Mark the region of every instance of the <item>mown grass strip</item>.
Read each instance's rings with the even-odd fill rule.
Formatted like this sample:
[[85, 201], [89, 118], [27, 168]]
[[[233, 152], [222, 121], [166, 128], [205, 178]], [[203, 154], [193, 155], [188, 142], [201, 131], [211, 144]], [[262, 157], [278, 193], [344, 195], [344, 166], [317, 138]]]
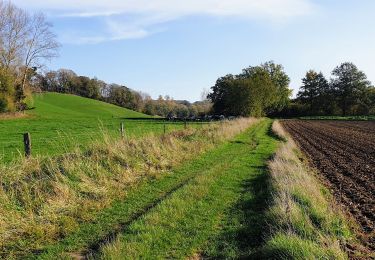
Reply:
[[[144, 258], [148, 259], [179, 258], [189, 257], [195, 253], [210, 257], [250, 256], [252, 249], [248, 248], [245, 249], [226, 236], [228, 229], [232, 229], [238, 239], [243, 233], [243, 227], [251, 239], [259, 240], [258, 234], [261, 230], [260, 222], [255, 220], [262, 217], [266, 193], [257, 193], [259, 187], [267, 187], [266, 169], [265, 167], [267, 159], [273, 154], [277, 141], [267, 134], [271, 120], [265, 120], [240, 136], [236, 140], [222, 146], [211, 153], [204, 156], [197, 162], [188, 165], [189, 171], [196, 172], [197, 177], [185, 186], [178, 190], [143, 216], [135, 221], [119, 235], [116, 241], [103, 247], [100, 258], [109, 259], [135, 259]], [[231, 222], [227, 221], [228, 212], [237, 208], [236, 217], [240, 221]], [[210, 246], [210, 238], [215, 238], [213, 242], [219, 242], [219, 246]], [[250, 222], [245, 218], [248, 213], [254, 214]], [[238, 203], [244, 203], [248, 208], [238, 208]], [[225, 241], [229, 242], [229, 248], [223, 248]], [[242, 238], [241, 244], [245, 243], [246, 239]], [[223, 236], [223, 240], [217, 240]]]

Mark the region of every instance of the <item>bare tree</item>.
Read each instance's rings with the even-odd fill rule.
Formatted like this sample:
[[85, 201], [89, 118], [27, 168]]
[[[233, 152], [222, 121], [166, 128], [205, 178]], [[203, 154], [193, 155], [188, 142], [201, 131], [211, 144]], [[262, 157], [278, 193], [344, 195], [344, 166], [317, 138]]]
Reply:
[[25, 45], [25, 40], [27, 36], [28, 32], [27, 28], [28, 22], [28, 16], [26, 12], [19, 8], [18, 8], [9, 2], [4, 2], [0, 1], [0, 65], [6, 69], [15, 68], [19, 67], [22, 63], [22, 58], [23, 52]]
[[51, 31], [52, 25], [46, 21], [45, 16], [41, 13], [31, 15], [25, 11], [17, 7], [10, 2], [0, 0], [0, 66], [18, 77], [18, 83], [14, 86], [17, 90], [16, 102], [21, 103], [24, 97], [25, 90], [28, 80], [28, 75], [43, 66], [45, 62], [57, 56], [60, 45], [57, 41], [57, 36]]
[[23, 45], [24, 53], [24, 68], [22, 84], [22, 89], [24, 90], [27, 78], [28, 71], [31, 67], [35, 68], [39, 68], [43, 66], [43, 62], [51, 59], [58, 56], [58, 50], [60, 45], [57, 41], [57, 37], [51, 30], [52, 25], [46, 21], [45, 17], [42, 13], [38, 13], [31, 17], [29, 20], [27, 32], [27, 37], [24, 47]]

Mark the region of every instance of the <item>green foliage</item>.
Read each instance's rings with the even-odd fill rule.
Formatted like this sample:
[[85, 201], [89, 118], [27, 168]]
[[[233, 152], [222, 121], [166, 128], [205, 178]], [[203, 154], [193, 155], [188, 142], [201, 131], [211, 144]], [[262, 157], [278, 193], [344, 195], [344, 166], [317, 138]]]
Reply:
[[164, 117], [173, 117], [184, 118], [194, 116], [199, 116], [206, 115], [210, 112], [211, 108], [211, 104], [207, 101], [197, 102], [193, 103], [193, 104], [187, 101], [176, 101], [172, 99], [168, 96], [164, 97], [160, 96], [157, 100], [152, 100], [151, 98], [147, 98], [144, 102], [144, 104], [142, 112], [149, 115], [156, 115]]
[[14, 77], [7, 70], [0, 68], [0, 113], [3, 112], [14, 111], [15, 107], [15, 96], [14, 81]]
[[112, 87], [110, 90], [108, 97], [106, 99], [109, 103], [128, 108], [128, 109], [137, 110], [139, 109], [135, 101], [136, 97], [135, 97], [137, 93], [135, 93], [129, 89], [125, 87]]
[[255, 116], [257, 117], [265, 115], [273, 111], [279, 111], [288, 104], [291, 91], [288, 87], [290, 80], [283, 70], [282, 65], [277, 65], [272, 62], [268, 62], [259, 66], [246, 68], [240, 75], [228, 75], [217, 80], [216, 84], [212, 87], [212, 91], [208, 96], [212, 102], [215, 113], [219, 114], [239, 116]]
[[328, 82], [322, 73], [318, 73], [312, 70], [311, 70], [306, 73], [306, 77], [302, 79], [303, 84], [300, 89], [297, 95], [298, 101], [307, 105], [309, 113], [314, 115], [325, 114], [329, 113], [330, 109], [331, 102], [328, 101], [331, 99], [331, 93], [330, 86]]
[[[346, 62], [335, 68], [332, 73], [334, 77], [332, 81], [332, 87], [338, 104], [341, 109], [344, 116], [354, 112], [353, 110], [354, 106], [361, 106], [365, 105], [364, 99], [368, 90], [371, 86], [371, 83], [367, 79], [365, 73], [361, 71], [352, 63]], [[359, 112], [363, 112], [363, 108], [359, 107]]]
[[302, 79], [303, 83], [297, 95], [297, 99], [294, 100], [281, 111], [271, 114], [274, 116], [284, 116], [288, 117], [305, 116], [338, 116], [340, 115], [345, 117], [349, 115], [354, 116], [362, 116], [375, 115], [375, 89], [367, 79], [365, 73], [361, 71], [352, 63], [346, 62], [335, 68], [332, 73], [333, 77], [329, 83], [322, 73], [318, 73], [312, 70], [307, 72], [305, 78]]

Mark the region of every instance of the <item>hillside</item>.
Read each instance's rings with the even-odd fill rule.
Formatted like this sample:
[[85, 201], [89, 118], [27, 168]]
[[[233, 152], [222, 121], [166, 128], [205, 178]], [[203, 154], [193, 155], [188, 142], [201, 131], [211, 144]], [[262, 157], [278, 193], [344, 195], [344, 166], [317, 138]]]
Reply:
[[34, 96], [34, 102], [33, 106], [35, 109], [29, 111], [30, 114], [41, 118], [52, 118], [61, 117], [73, 119], [74, 118], [98, 118], [102, 119], [116, 117], [135, 117], [139, 118], [148, 116], [141, 113], [96, 100], [81, 97], [73, 95], [54, 93], [46, 93], [42, 94], [38, 94]]
[[[70, 149], [77, 145], [83, 146], [89, 142], [97, 139], [103, 136], [103, 131], [112, 135], [119, 134], [119, 127], [120, 123], [125, 121], [125, 118], [146, 118], [150, 116], [130, 110], [106, 103], [94, 100], [66, 94], [48, 93], [35, 95], [32, 105], [33, 109], [27, 111], [28, 117], [24, 118], [0, 120], [0, 161], [9, 161], [23, 153], [22, 133], [31, 132], [33, 151], [33, 155], [49, 155], [61, 153]], [[134, 133], [139, 134], [152, 130], [161, 131], [162, 126], [155, 128], [155, 122], [137, 122], [126, 122], [125, 125], [128, 134]]]

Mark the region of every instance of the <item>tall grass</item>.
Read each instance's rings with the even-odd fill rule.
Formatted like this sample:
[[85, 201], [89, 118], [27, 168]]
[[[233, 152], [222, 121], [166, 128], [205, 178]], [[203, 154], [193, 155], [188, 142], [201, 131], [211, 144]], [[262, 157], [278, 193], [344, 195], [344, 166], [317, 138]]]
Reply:
[[264, 258], [281, 259], [346, 259], [345, 244], [354, 239], [345, 218], [338, 207], [334, 203], [332, 198], [329, 193], [318, 181], [307, 167], [300, 160], [298, 154], [298, 148], [294, 142], [285, 132], [279, 122], [275, 121], [273, 127], [273, 132], [286, 141], [279, 148], [275, 156], [269, 164], [271, 176], [272, 204], [268, 212], [267, 218], [269, 222], [271, 236], [270, 236], [263, 249]]
[[116, 199], [126, 199], [127, 192], [141, 182], [157, 178], [169, 173], [168, 170], [230, 138], [243, 131], [258, 120], [254, 119], [240, 119], [238, 120], [214, 124], [197, 129], [190, 129], [172, 132], [162, 136], [150, 135], [140, 139], [126, 139], [120, 140], [105, 136], [104, 142], [92, 144], [84, 150], [76, 148], [73, 152], [56, 157], [39, 157], [27, 159], [8, 165], [0, 165], [0, 258], [11, 257], [20, 257], [34, 252], [55, 241], [60, 240], [74, 231], [81, 224], [92, 220], [95, 212], [107, 207]]

